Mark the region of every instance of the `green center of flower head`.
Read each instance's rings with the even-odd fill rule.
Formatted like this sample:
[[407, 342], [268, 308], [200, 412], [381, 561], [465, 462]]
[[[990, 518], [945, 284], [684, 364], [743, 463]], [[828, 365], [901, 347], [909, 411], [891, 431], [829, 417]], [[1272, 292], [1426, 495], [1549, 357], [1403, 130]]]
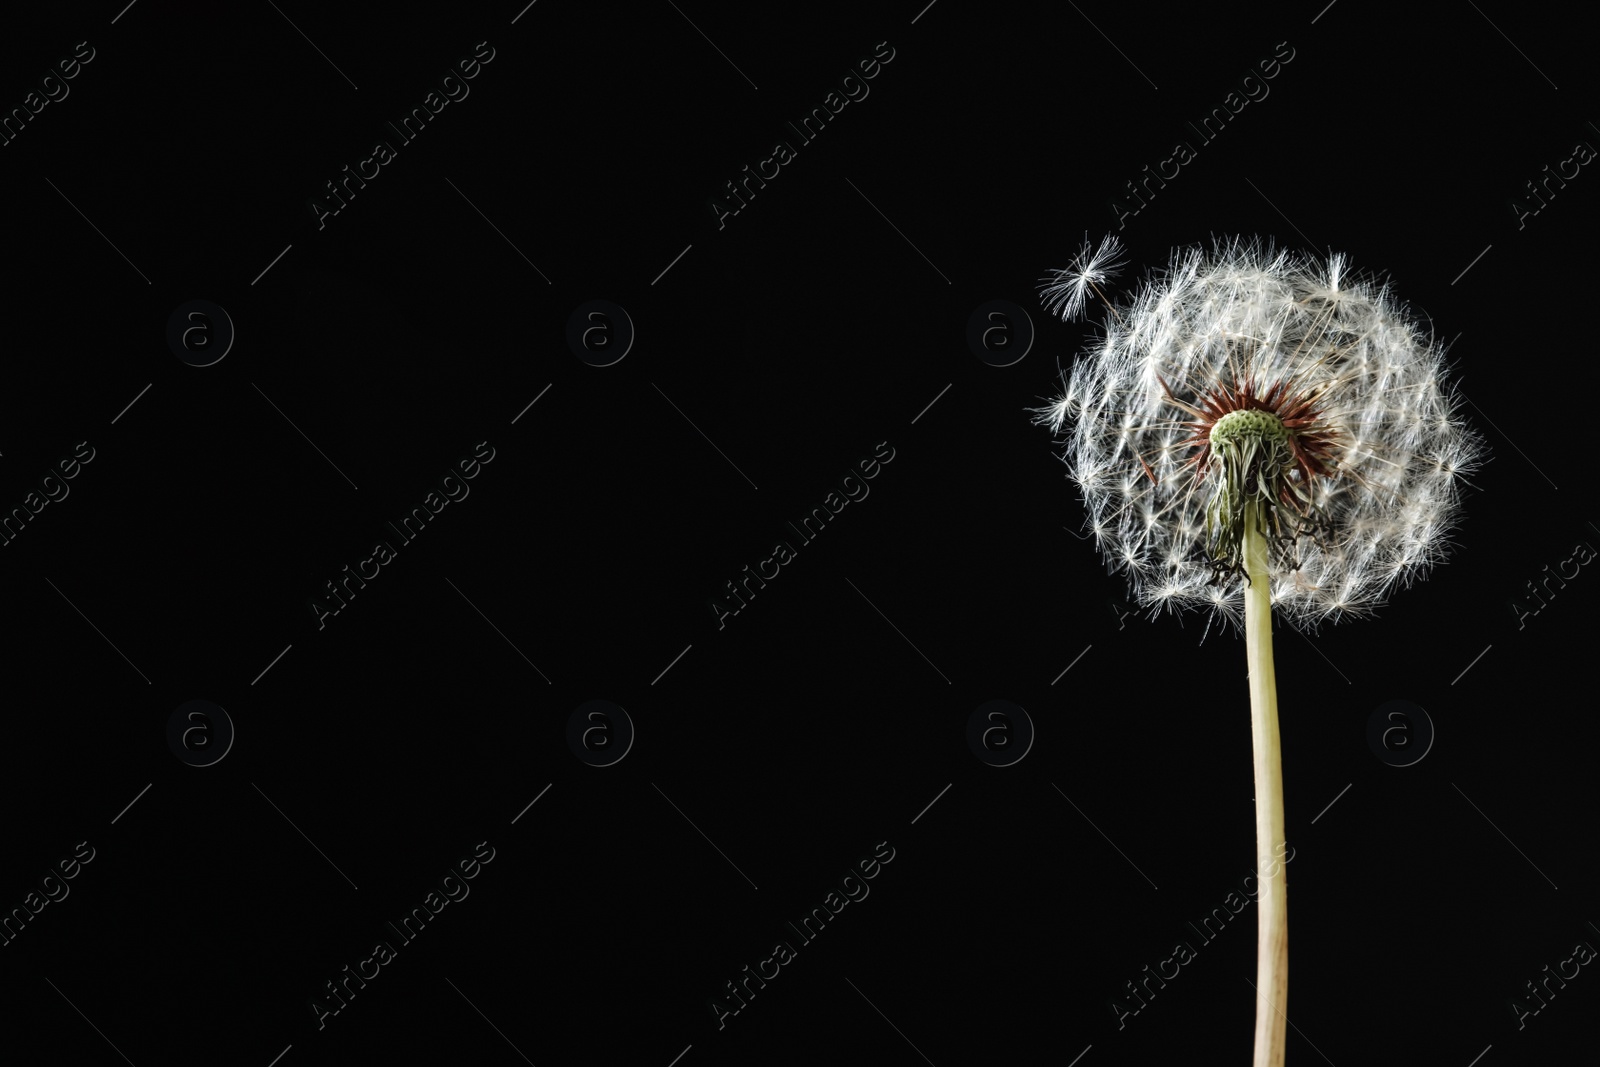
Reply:
[[1244, 551], [1247, 523], [1266, 536], [1270, 527], [1276, 527], [1276, 507], [1282, 498], [1289, 473], [1294, 467], [1290, 432], [1273, 413], [1256, 409], [1239, 409], [1218, 417], [1209, 434], [1213, 478], [1211, 498], [1206, 509], [1207, 540], [1211, 561], [1221, 575], [1242, 573], [1245, 568]]
[[1266, 411], [1252, 409], [1232, 411], [1218, 419], [1212, 428], [1209, 436], [1213, 450], [1223, 445], [1237, 446], [1244, 438], [1253, 437], [1287, 447], [1289, 432], [1277, 417]]

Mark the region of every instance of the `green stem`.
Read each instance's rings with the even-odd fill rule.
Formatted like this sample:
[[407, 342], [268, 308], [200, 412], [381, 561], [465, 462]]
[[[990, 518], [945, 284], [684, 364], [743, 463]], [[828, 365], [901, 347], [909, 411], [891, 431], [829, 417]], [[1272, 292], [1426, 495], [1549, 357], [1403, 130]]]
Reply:
[[1246, 508], [1244, 558], [1248, 583], [1245, 600], [1245, 638], [1249, 674], [1255, 793], [1259, 919], [1258, 932], [1257, 1006], [1253, 1067], [1283, 1067], [1286, 1035], [1287, 961], [1286, 872], [1282, 858], [1284, 835], [1283, 779], [1272, 644], [1271, 595], [1264, 509], [1257, 499]]

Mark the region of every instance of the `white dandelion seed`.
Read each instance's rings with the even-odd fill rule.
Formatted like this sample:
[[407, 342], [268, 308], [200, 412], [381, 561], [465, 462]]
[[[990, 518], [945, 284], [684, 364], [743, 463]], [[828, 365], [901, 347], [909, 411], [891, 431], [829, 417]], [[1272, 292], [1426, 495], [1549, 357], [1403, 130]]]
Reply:
[[[1032, 411], [1036, 423], [1067, 435], [1066, 460], [1109, 568], [1127, 573], [1137, 603], [1152, 610], [1198, 608], [1244, 632], [1251, 706], [1257, 851], [1260, 874], [1255, 1066], [1283, 1063], [1287, 988], [1287, 927], [1282, 767], [1271, 635], [1272, 609], [1300, 629], [1372, 613], [1395, 587], [1408, 585], [1443, 559], [1460, 513], [1461, 485], [1488, 458], [1483, 439], [1462, 420], [1459, 396], [1447, 381], [1443, 352], [1423, 335], [1388, 287], [1354, 278], [1339, 254], [1320, 264], [1256, 240], [1218, 240], [1212, 252], [1182, 250], [1105, 323], [1103, 337], [1075, 362], [1059, 400]], [[1082, 310], [1085, 290], [1103, 279], [1116, 248], [1108, 241], [1093, 258], [1084, 253], [1043, 295], [1069, 318]]]
[[1040, 290], [1049, 310], [1069, 321], [1079, 317], [1085, 306], [1087, 294], [1091, 289], [1105, 301], [1105, 295], [1098, 287], [1116, 276], [1125, 262], [1120, 256], [1122, 244], [1114, 235], [1107, 235], [1102, 241], [1099, 248], [1091, 254], [1090, 245], [1086, 238], [1071, 267], [1053, 270], [1043, 281], [1051, 282]]

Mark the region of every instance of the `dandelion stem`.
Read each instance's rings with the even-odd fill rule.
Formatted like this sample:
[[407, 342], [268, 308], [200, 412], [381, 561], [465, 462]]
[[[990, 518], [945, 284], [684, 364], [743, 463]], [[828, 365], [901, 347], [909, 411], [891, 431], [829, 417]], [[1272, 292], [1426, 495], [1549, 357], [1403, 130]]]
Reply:
[[1271, 596], [1264, 508], [1258, 497], [1247, 506], [1243, 552], [1248, 584], [1245, 594], [1245, 635], [1251, 708], [1256, 817], [1259, 924], [1258, 929], [1257, 1007], [1253, 1067], [1282, 1067], [1285, 1057], [1287, 978], [1286, 870], [1282, 858], [1284, 835], [1283, 779], [1272, 643]]

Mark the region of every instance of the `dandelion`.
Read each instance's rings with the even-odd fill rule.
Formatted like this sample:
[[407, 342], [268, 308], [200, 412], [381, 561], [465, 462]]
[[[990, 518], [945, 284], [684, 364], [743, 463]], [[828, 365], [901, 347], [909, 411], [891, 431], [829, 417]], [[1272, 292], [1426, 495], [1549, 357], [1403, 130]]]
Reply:
[[1087, 238], [1070, 268], [1052, 270], [1051, 284], [1042, 290], [1047, 307], [1052, 313], [1058, 313], [1068, 321], [1078, 318], [1085, 307], [1087, 292], [1091, 289], [1110, 307], [1099, 285], [1116, 276], [1125, 261], [1120, 258], [1121, 242], [1113, 235], [1107, 235], [1092, 255]]
[[[1462, 420], [1460, 397], [1448, 382], [1443, 356], [1387, 286], [1350, 277], [1341, 254], [1320, 263], [1251, 239], [1218, 240], [1211, 252], [1180, 249], [1105, 325], [1103, 334], [1075, 364], [1057, 401], [1032, 411], [1036, 423], [1067, 434], [1064, 458], [1083, 499], [1099, 549], [1114, 569], [1127, 573], [1137, 603], [1154, 611], [1196, 608], [1244, 633], [1250, 676], [1258, 858], [1276, 869], [1283, 842], [1282, 776], [1271, 638], [1272, 611], [1300, 630], [1373, 613], [1393, 588], [1408, 586], [1443, 560], [1459, 514], [1461, 487], [1487, 456], [1482, 438]], [[1261, 880], [1255, 1064], [1282, 1063], [1287, 982], [1285, 886], [1281, 873]], [[1043, 291], [1050, 308], [1069, 318], [1083, 307], [1083, 289], [1103, 280], [1107, 245]]]

